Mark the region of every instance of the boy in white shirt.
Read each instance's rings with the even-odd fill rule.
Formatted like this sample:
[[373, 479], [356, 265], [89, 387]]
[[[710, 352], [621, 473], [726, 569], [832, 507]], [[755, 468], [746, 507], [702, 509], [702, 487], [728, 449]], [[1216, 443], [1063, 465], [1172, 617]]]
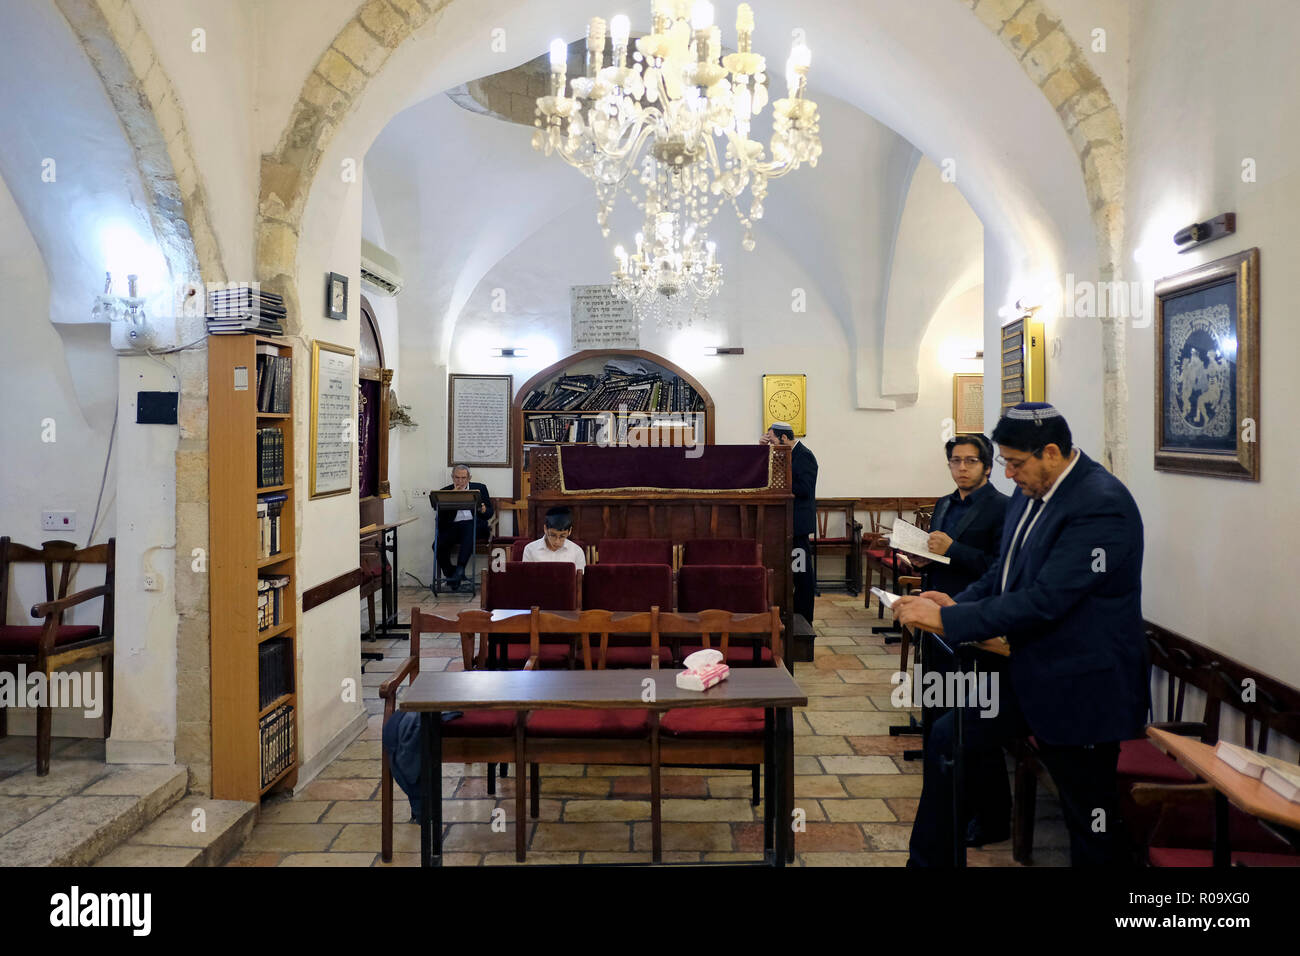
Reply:
[[523, 549], [523, 562], [556, 562], [567, 561], [573, 563], [579, 572], [585, 569], [585, 559], [582, 549], [568, 540], [572, 527], [572, 514], [569, 508], [550, 508], [546, 514], [544, 537], [530, 543]]

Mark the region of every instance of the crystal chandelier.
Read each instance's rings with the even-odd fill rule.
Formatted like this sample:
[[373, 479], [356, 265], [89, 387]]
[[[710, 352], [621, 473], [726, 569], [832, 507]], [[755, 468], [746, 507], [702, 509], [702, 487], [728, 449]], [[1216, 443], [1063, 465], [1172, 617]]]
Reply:
[[[713, 4], [688, 0], [652, 0], [652, 34], [638, 38], [629, 59], [629, 18], [618, 15], [609, 22], [610, 62], [605, 60], [606, 22], [598, 17], [589, 22], [586, 50], [586, 75], [566, 82], [567, 46], [562, 39], [551, 42], [551, 94], [538, 99], [532, 145], [547, 155], [557, 153], [593, 181], [599, 204], [597, 219], [604, 236], [620, 190], [627, 194], [645, 217], [634, 255], [617, 247], [613, 292], [634, 301], [689, 292], [700, 298], [713, 295], [721, 284], [721, 269], [706, 230], [723, 203], [730, 202], [745, 231], [742, 244], [746, 251], [754, 249], [753, 222], [762, 218], [768, 180], [781, 177], [806, 162], [814, 167], [821, 152], [816, 103], [805, 98], [810, 51], [796, 41], [787, 64], [787, 96], [773, 103], [773, 131], [768, 149], [750, 138], [751, 122], [768, 103], [765, 57], [751, 51], [754, 18], [748, 3], [737, 9], [737, 52], [722, 56], [721, 29], [713, 24]], [[749, 191], [748, 211], [739, 205]]]

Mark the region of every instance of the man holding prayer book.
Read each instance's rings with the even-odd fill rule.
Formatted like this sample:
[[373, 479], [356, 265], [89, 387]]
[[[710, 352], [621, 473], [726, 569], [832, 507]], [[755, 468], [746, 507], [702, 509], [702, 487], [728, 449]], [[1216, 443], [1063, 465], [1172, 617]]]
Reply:
[[[948, 468], [956, 487], [953, 493], [938, 500], [930, 525], [929, 550], [950, 560], [945, 564], [914, 555], [910, 560], [922, 572], [923, 590], [956, 595], [977, 581], [997, 562], [1008, 499], [988, 481], [993, 462], [992, 446], [983, 434], [961, 434], [951, 439], [944, 445]], [[968, 748], [966, 768], [966, 793], [969, 815], [965, 837], [971, 847], [1006, 840], [1010, 832], [1011, 794], [1002, 747], [995, 743], [978, 750]], [[921, 659], [924, 670], [946, 675], [954, 669], [952, 658], [933, 641], [925, 641], [927, 655]], [[980, 671], [999, 674], [999, 684], [1007, 680], [1004, 657], [986, 653], [977, 661]], [[925, 715], [932, 721], [938, 713]]]
[[[1147, 710], [1149, 673], [1141, 607], [1142, 519], [1132, 496], [1120, 481], [1074, 446], [1068, 425], [1059, 411], [1046, 403], [1022, 403], [1009, 409], [993, 431], [999, 462], [1018, 487], [1007, 509], [999, 558], [979, 580], [954, 596], [935, 591], [898, 599], [893, 608], [900, 622], [939, 634], [954, 646], [1004, 635], [1010, 647], [1009, 674], [995, 719], [962, 718], [966, 743], [984, 747], [1014, 735], [1033, 734], [1039, 759], [1055, 781], [1070, 840], [1073, 866], [1124, 864], [1123, 825], [1117, 816], [1116, 775], [1120, 741], [1141, 736]], [[955, 709], [936, 722], [926, 747], [924, 784], [911, 838], [910, 865], [949, 866], [953, 855], [951, 758]]]

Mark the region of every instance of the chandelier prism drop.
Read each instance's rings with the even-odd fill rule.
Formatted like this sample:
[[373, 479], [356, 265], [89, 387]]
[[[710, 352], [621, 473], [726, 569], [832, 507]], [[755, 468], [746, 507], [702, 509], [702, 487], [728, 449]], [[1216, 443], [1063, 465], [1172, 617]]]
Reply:
[[807, 163], [814, 168], [821, 153], [817, 105], [805, 97], [811, 54], [800, 38], [795, 41], [786, 68], [787, 96], [772, 103], [772, 135], [767, 147], [751, 138], [751, 124], [768, 104], [766, 60], [751, 49], [755, 18], [747, 2], [737, 7], [737, 51], [723, 55], [720, 28], [713, 24], [713, 5], [701, 0], [653, 0], [651, 33], [631, 43], [628, 17], [617, 15], [608, 23], [608, 62], [606, 22], [597, 16], [588, 23], [585, 76], [566, 78], [568, 47], [562, 39], [551, 42], [551, 94], [537, 99], [532, 146], [548, 156], [555, 152], [593, 181], [598, 202], [597, 221], [605, 237], [620, 192], [625, 193], [644, 216], [633, 254], [618, 246], [612, 288], [615, 294], [636, 302], [688, 292], [701, 298], [713, 295], [721, 285], [722, 269], [706, 230], [724, 203], [731, 204], [744, 230], [743, 248], [754, 249], [753, 224], [763, 216], [768, 183]]

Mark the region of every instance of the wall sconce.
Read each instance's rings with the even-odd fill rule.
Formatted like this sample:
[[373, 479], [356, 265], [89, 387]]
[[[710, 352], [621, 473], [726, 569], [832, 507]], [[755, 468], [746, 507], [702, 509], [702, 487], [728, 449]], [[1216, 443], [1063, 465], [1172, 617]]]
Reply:
[[112, 281], [111, 272], [106, 272], [103, 294], [96, 296], [91, 318], [98, 322], [107, 322], [110, 326], [111, 343], [114, 348], [123, 350], [149, 347], [153, 342], [144, 307], [145, 299], [137, 294], [138, 277], [134, 274], [128, 275], [128, 296], [111, 295]]
[[506, 348], [495, 348], [491, 350], [492, 357], [507, 358], [525, 358], [529, 355], [527, 348], [514, 348], [508, 347]]
[[1179, 246], [1178, 253], [1184, 253], [1206, 243], [1235, 233], [1235, 213], [1225, 213], [1206, 221], [1193, 224], [1176, 232], [1173, 238], [1174, 243]]
[[955, 357], [962, 360], [978, 360], [982, 361], [984, 357], [984, 352], [981, 350], [970, 350], [957, 353]]
[[743, 347], [727, 347], [705, 346], [703, 349], [703, 354], [711, 356], [734, 355], [743, 355], [744, 351]]

